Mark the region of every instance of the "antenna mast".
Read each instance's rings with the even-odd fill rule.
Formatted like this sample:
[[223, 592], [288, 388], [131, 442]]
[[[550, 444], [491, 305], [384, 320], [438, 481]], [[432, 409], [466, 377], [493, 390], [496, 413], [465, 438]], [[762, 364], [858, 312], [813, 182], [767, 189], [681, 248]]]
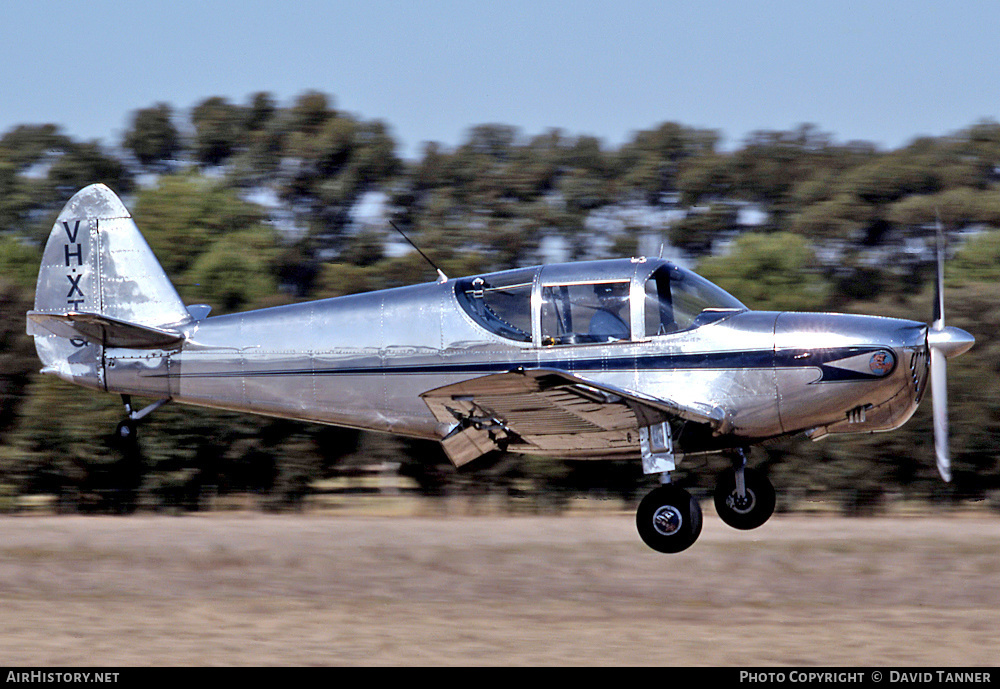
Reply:
[[440, 283], [447, 282], [448, 279], [444, 272], [404, 233], [389, 219], [389, 224], [435, 269], [438, 275], [438, 282]]

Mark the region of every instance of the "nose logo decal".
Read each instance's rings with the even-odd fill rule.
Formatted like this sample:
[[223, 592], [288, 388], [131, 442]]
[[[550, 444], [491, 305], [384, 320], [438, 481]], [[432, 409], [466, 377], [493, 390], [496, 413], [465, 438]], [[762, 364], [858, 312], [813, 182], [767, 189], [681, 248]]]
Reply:
[[895, 365], [895, 358], [891, 351], [881, 350], [872, 354], [869, 363], [869, 367], [872, 373], [877, 376], [884, 376], [891, 372]]
[[822, 374], [814, 383], [836, 383], [849, 381], [872, 380], [884, 378], [893, 373], [897, 365], [896, 354], [890, 348], [843, 348], [827, 350], [813, 350], [813, 357], [820, 361], [811, 361], [807, 358], [794, 360], [794, 364], [801, 366], [818, 367]]

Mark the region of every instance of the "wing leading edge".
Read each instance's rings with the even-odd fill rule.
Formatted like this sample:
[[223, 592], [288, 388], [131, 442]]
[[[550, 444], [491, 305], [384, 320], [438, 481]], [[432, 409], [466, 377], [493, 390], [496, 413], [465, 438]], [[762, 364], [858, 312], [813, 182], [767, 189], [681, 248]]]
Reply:
[[577, 456], [595, 459], [641, 453], [645, 457], [651, 429], [665, 429], [686, 422], [705, 424], [715, 433], [725, 433], [728, 425], [727, 414], [720, 408], [707, 405], [692, 406], [652, 397], [582, 378], [558, 369], [519, 369], [504, 373], [487, 375], [425, 392], [421, 396], [436, 419], [450, 429], [442, 441], [445, 451], [456, 466], [460, 466], [488, 452], [499, 449], [545, 455]]

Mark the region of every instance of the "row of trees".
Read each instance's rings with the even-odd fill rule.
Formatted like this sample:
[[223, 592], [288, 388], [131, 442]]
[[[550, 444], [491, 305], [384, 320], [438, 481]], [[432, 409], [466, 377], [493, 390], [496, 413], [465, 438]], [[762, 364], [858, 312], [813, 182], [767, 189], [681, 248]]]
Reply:
[[[107, 440], [122, 411], [111, 396], [89, 395], [37, 375], [32, 343], [23, 333], [42, 244], [61, 205], [81, 186], [100, 180], [121, 194], [185, 301], [210, 304], [220, 313], [434, 279], [433, 270], [414, 254], [401, 251], [388, 221], [407, 231], [450, 276], [506, 268], [558, 257], [573, 259], [655, 252], [663, 245], [754, 308], [856, 311], [927, 320], [930, 313], [931, 226], [939, 216], [950, 236], [948, 318], [977, 336], [977, 346], [950, 370], [956, 481], [944, 490], [935, 483], [927, 409], [897, 433], [850, 440], [788, 441], [759, 457], [781, 490], [796, 500], [830, 493], [850, 506], [884, 493], [983, 498], [999, 488], [993, 433], [1000, 417], [996, 386], [1000, 357], [993, 335], [1000, 323], [997, 289], [1000, 263], [1000, 124], [983, 121], [951, 136], [919, 139], [892, 152], [861, 142], [839, 143], [813, 126], [754, 134], [733, 151], [721, 150], [719, 132], [669, 123], [639, 132], [619, 148], [556, 129], [530, 137], [507, 125], [474, 126], [457, 147], [428, 143], [416, 160], [401, 160], [388, 125], [338, 110], [329, 96], [309, 91], [285, 106], [263, 92], [238, 105], [213, 96], [184, 114], [163, 103], [136, 111], [117, 146], [72, 141], [52, 125], [24, 125], [5, 132], [0, 142], [0, 494], [54, 493], [67, 508], [123, 509], [139, 503], [199, 506], [207, 495], [251, 492], [267, 505], [295, 504], [322, 480], [364, 465], [396, 466], [430, 494], [488, 486], [512, 496], [528, 486], [549, 497], [602, 487], [629, 499], [644, 481], [637, 467], [512, 460], [503, 456], [456, 473], [434, 446], [345, 431], [199, 410], [163, 408], [144, 423], [140, 456], [124, 454]], [[696, 470], [684, 478], [695, 490], [710, 488], [711, 476]]]

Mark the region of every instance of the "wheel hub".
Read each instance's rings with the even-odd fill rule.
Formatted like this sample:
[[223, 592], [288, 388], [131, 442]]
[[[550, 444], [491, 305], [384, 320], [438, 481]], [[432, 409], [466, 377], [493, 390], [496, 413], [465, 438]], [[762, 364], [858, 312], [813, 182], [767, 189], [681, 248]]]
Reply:
[[734, 492], [729, 495], [726, 501], [727, 506], [733, 511], [740, 514], [746, 514], [751, 512], [755, 506], [756, 500], [754, 493], [751, 489], [747, 488], [744, 496], [740, 496], [738, 493]]
[[679, 509], [672, 505], [663, 505], [654, 512], [652, 519], [654, 529], [663, 536], [671, 536], [675, 534], [680, 530], [683, 523], [683, 518]]

